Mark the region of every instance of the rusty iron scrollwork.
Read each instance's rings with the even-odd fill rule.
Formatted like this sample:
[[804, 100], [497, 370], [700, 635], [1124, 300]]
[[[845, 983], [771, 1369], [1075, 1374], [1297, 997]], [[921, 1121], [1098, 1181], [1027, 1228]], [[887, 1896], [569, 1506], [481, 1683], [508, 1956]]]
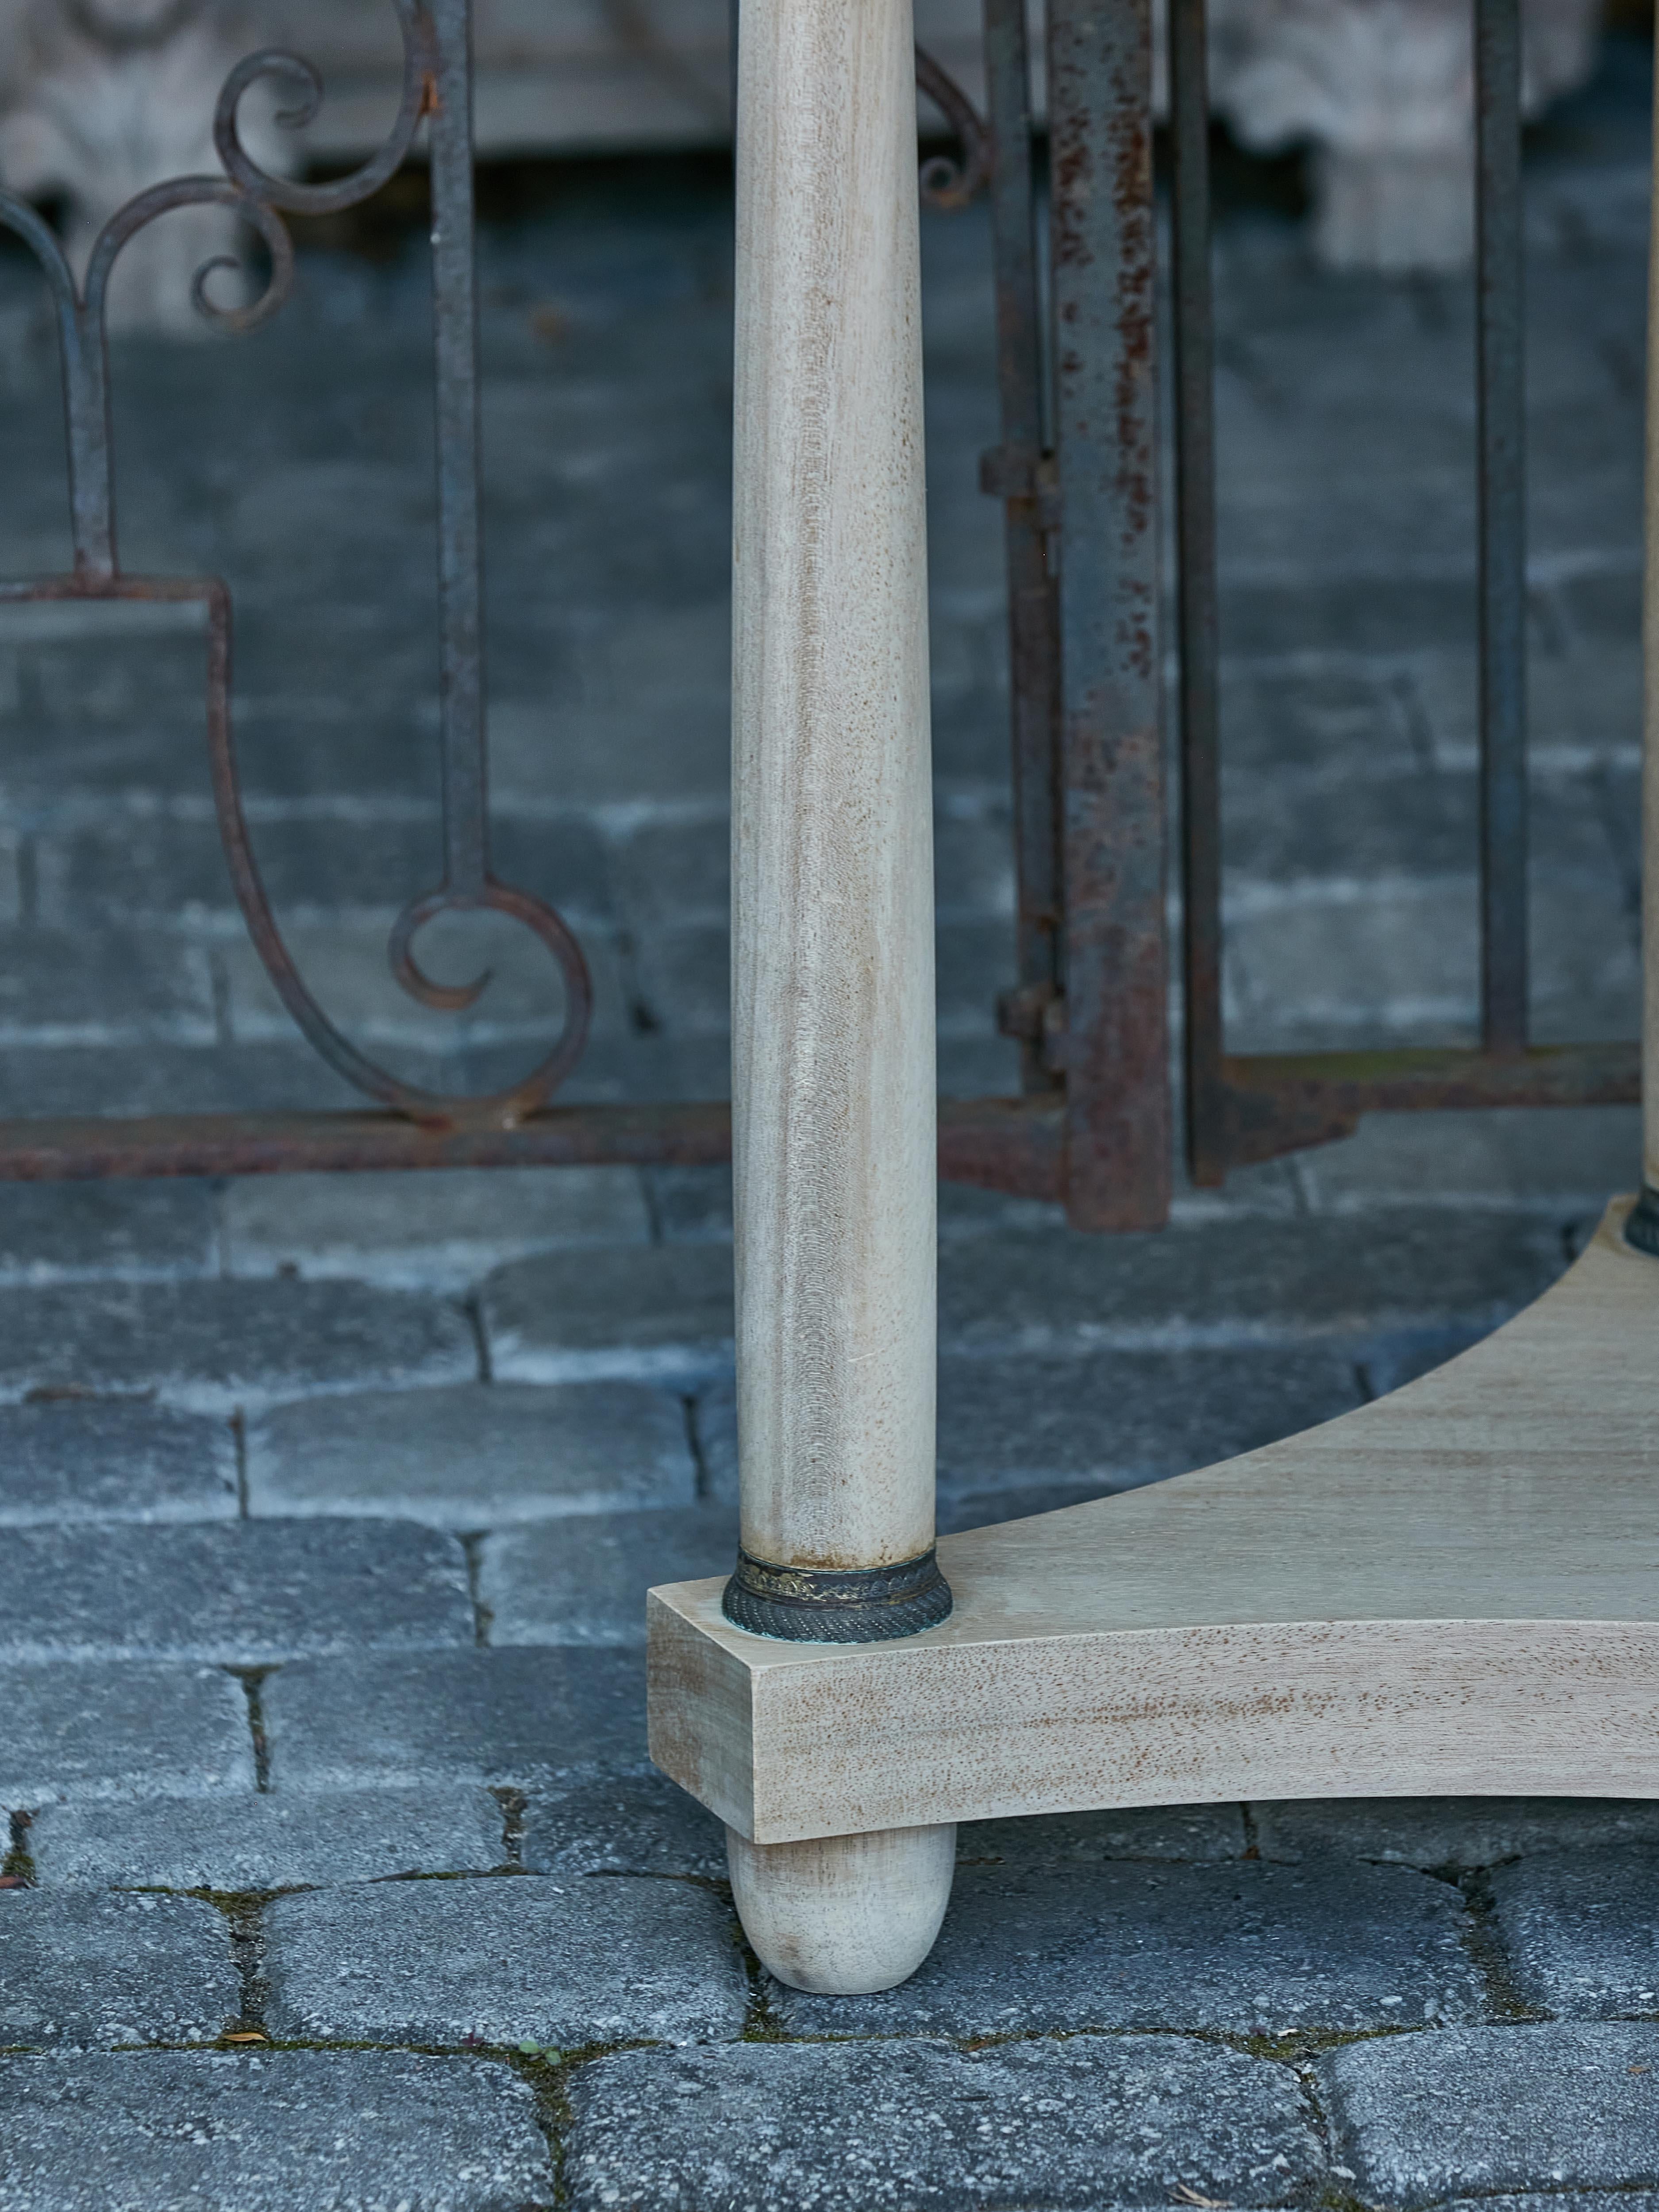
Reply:
[[989, 128], [959, 84], [933, 56], [918, 45], [915, 51], [917, 88], [945, 118], [958, 143], [959, 157], [935, 154], [922, 164], [920, 186], [926, 204], [941, 211], [954, 211], [968, 205], [988, 180], [993, 162]]
[[[50, 225], [27, 202], [0, 191], [0, 225], [18, 235], [39, 261], [56, 307], [67, 429], [73, 566], [69, 574], [0, 582], [0, 599], [198, 603], [207, 616], [206, 723], [211, 782], [219, 833], [240, 910], [266, 971], [295, 1024], [325, 1060], [362, 1092], [412, 1121], [436, 1129], [514, 1128], [544, 1104], [579, 1061], [591, 1019], [592, 985], [584, 955], [565, 921], [544, 902], [499, 879], [490, 865], [481, 574], [480, 453], [469, 0], [393, 0], [404, 46], [398, 115], [379, 151], [343, 179], [318, 184], [266, 171], [246, 149], [238, 121], [246, 95], [258, 83], [286, 93], [276, 122], [294, 130], [312, 122], [325, 95], [319, 72], [304, 58], [279, 48], [255, 52], [231, 70], [216, 102], [213, 134], [223, 174], [179, 178], [138, 194], [106, 223], [79, 283]], [[484, 1097], [445, 1096], [406, 1082], [357, 1048], [329, 1018], [301, 976], [278, 926], [254, 855], [242, 800], [231, 716], [232, 602], [222, 579], [131, 575], [118, 563], [114, 514], [106, 311], [111, 274], [125, 246], [146, 226], [174, 209], [209, 205], [228, 210], [263, 240], [270, 266], [252, 300], [224, 305], [209, 289], [216, 272], [240, 268], [235, 256], [215, 255], [196, 272], [191, 294], [198, 311], [224, 331], [248, 331], [276, 313], [292, 291], [295, 258], [283, 216], [341, 213], [379, 191], [408, 156], [423, 120], [429, 128], [435, 367], [443, 868], [439, 883], [409, 900], [392, 927], [387, 957], [397, 983], [422, 1006], [462, 1012], [479, 1000], [490, 974], [459, 986], [434, 981], [416, 957], [418, 934], [442, 914], [493, 911], [528, 929], [550, 955], [563, 987], [562, 1029], [541, 1061], [509, 1089]], [[918, 87], [945, 114], [963, 150], [924, 163], [921, 189], [935, 207], [964, 206], [989, 173], [988, 133], [970, 101], [936, 61], [917, 50]]]
[[[471, 60], [467, 0], [393, 0], [404, 40], [403, 87], [398, 117], [380, 150], [348, 177], [312, 185], [264, 171], [241, 143], [237, 114], [246, 92], [262, 79], [299, 88], [276, 120], [297, 129], [316, 114], [324, 88], [309, 62], [278, 49], [253, 53], [231, 71], [217, 102], [214, 138], [225, 174], [179, 179], [138, 194], [106, 224], [79, 284], [52, 228], [27, 203], [0, 192], [0, 222], [33, 251], [56, 305], [68, 434], [73, 563], [71, 574], [0, 584], [0, 600], [141, 600], [202, 604], [207, 617], [207, 734], [216, 822], [237, 896], [252, 940], [289, 1012], [321, 1057], [360, 1090], [414, 1121], [442, 1128], [513, 1127], [544, 1103], [575, 1066], [586, 1041], [592, 996], [586, 963], [574, 937], [552, 907], [496, 878], [490, 865], [481, 601], [477, 328], [474, 254]], [[231, 601], [222, 580], [128, 575], [118, 564], [114, 523], [106, 311], [110, 276], [123, 246], [150, 222], [179, 207], [214, 204], [231, 210], [263, 240], [270, 262], [262, 289], [246, 305], [223, 307], [210, 296], [210, 278], [234, 260], [216, 256], [198, 270], [192, 289], [198, 310], [226, 330], [247, 331], [277, 311], [292, 289], [295, 256], [282, 213], [322, 214], [346, 210], [377, 191], [406, 158], [422, 118], [429, 124], [436, 382], [443, 872], [438, 884], [410, 899], [393, 924], [387, 953], [393, 975], [406, 994], [427, 1008], [458, 1012], [476, 1003], [490, 976], [455, 986], [433, 981], [416, 959], [415, 938], [442, 913], [500, 913], [531, 931], [550, 954], [563, 984], [563, 1025], [550, 1051], [510, 1089], [486, 1097], [447, 1097], [405, 1082], [358, 1049], [329, 1019], [301, 977], [276, 923], [253, 855], [241, 798], [230, 714]]]

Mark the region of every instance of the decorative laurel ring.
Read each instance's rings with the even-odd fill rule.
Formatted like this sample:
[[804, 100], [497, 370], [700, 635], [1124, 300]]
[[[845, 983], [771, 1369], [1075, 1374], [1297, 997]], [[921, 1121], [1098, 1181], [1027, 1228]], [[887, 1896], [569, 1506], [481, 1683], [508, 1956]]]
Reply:
[[1637, 1203], [1626, 1219], [1623, 1231], [1626, 1240], [1637, 1249], [1650, 1256], [1659, 1257], [1659, 1191], [1645, 1183]]
[[739, 1548], [738, 1565], [725, 1589], [721, 1607], [729, 1621], [750, 1632], [789, 1641], [861, 1643], [907, 1637], [941, 1624], [951, 1613], [952, 1595], [932, 1547], [918, 1557], [892, 1565], [864, 1570], [820, 1570], [786, 1567], [759, 1560]]

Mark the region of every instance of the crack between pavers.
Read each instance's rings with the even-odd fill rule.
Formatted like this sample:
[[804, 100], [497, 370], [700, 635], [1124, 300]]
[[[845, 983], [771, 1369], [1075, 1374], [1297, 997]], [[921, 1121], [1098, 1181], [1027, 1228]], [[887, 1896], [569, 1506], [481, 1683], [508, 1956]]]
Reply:
[[482, 1595], [482, 1546], [489, 1531], [485, 1530], [459, 1533], [458, 1537], [465, 1561], [469, 1601], [472, 1608], [475, 1648], [489, 1649], [494, 1618], [493, 1609]]
[[270, 1789], [269, 1740], [263, 1708], [262, 1690], [264, 1680], [279, 1669], [274, 1665], [245, 1667], [228, 1666], [222, 1669], [240, 1682], [246, 1699], [255, 1776], [255, 1790], [259, 1794], [268, 1794]]
[[239, 1517], [246, 1522], [250, 1516], [248, 1482], [246, 1418], [242, 1408], [239, 1406], [230, 1415], [228, 1425], [231, 1431], [234, 1456], [235, 1481]]
[[508, 1785], [491, 1786], [489, 1792], [500, 1808], [502, 1817], [501, 1848], [504, 1865], [523, 1869], [523, 1846], [526, 1828], [529, 1799], [526, 1790]]
[[1533, 2024], [1549, 2021], [1551, 2014], [1524, 1995], [1514, 1978], [1513, 1966], [1499, 1929], [1489, 1868], [1445, 1868], [1421, 1869], [1457, 1890], [1465, 1908], [1465, 1921], [1461, 1934], [1462, 1944], [1477, 1974], [1490, 2017], [1499, 2024]]
[[687, 1444], [693, 1465], [695, 1499], [700, 1503], [708, 1501], [712, 1495], [712, 1481], [699, 1426], [699, 1399], [695, 1394], [684, 1396], [681, 1401]]
[[0, 1881], [9, 1887], [33, 1887], [36, 1884], [36, 1869], [29, 1847], [29, 1832], [33, 1823], [33, 1813], [18, 1808], [8, 1814], [8, 1848], [0, 1858]]

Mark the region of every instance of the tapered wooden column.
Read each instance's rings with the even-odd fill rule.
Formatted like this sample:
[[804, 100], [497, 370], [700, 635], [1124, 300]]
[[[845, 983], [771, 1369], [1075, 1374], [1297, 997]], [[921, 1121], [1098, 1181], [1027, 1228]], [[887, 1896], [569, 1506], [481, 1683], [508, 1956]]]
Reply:
[[[738, 64], [734, 535], [733, 1103], [742, 1554], [724, 1601], [727, 1618], [751, 1632], [794, 1641], [866, 1642], [912, 1634], [945, 1618], [951, 1597], [933, 1559], [936, 1165], [931, 801], [913, 35], [909, 0], [743, 0]], [[930, 1948], [949, 1889], [951, 1855], [945, 1831], [923, 1828], [773, 1849], [732, 1838], [733, 1887], [755, 1948], [780, 1977], [807, 1988], [872, 1990], [903, 1978]]]

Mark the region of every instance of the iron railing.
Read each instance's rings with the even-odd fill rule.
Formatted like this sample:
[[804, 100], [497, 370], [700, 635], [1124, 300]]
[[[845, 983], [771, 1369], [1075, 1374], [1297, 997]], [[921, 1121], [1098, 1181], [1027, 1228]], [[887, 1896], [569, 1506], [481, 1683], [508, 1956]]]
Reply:
[[[730, 1157], [729, 1110], [723, 1104], [560, 1106], [554, 1097], [585, 1042], [590, 991], [580, 949], [559, 915], [493, 872], [483, 709], [469, 0], [394, 0], [405, 48], [397, 125], [380, 152], [352, 175], [331, 185], [266, 173], [241, 145], [236, 112], [256, 82], [295, 87], [302, 122], [322, 96], [316, 74], [297, 57], [264, 52], [241, 63], [226, 83], [215, 124], [222, 173], [166, 185], [122, 210], [100, 239], [80, 287], [40, 215], [0, 194], [0, 221], [33, 250], [55, 297], [64, 368], [75, 563], [70, 574], [0, 586], [0, 599], [149, 599], [200, 602], [206, 612], [209, 761], [220, 833], [242, 912], [268, 973], [298, 1026], [324, 1059], [375, 1103], [360, 1112], [0, 1120], [0, 1179], [605, 1162], [714, 1164]], [[493, 909], [532, 931], [556, 967], [564, 988], [562, 1028], [537, 1068], [489, 1097], [446, 1097], [416, 1089], [363, 1054], [327, 1019], [290, 956], [264, 890], [242, 814], [231, 724], [232, 604], [219, 580], [126, 574], [118, 561], [112, 501], [105, 298], [119, 250], [145, 223], [186, 204], [234, 210], [264, 241], [271, 263], [264, 291], [250, 306], [212, 304], [210, 266], [196, 282], [198, 307], [217, 320], [246, 328], [276, 312], [293, 280], [284, 215], [339, 211], [368, 198], [409, 155], [424, 118], [431, 166], [437, 420], [444, 866], [438, 884], [411, 897], [392, 927], [393, 973], [417, 1003], [443, 1010], [471, 1005], [485, 980], [439, 984], [423, 972], [415, 939], [441, 914]], [[1020, 1042], [1023, 1096], [940, 1103], [940, 1173], [946, 1178], [1064, 1202], [1075, 1225], [1096, 1231], [1158, 1226], [1168, 1216], [1175, 1109], [1170, 1079], [1162, 732], [1151, 0], [1048, 0], [1046, 140], [1034, 127], [1024, 0], [985, 0], [988, 116], [983, 124], [952, 81], [924, 55], [917, 77], [963, 149], [922, 169], [922, 187], [941, 206], [959, 205], [988, 183], [997, 295], [1000, 447], [983, 459], [984, 488], [1005, 501], [1009, 592], [1019, 981], [1000, 1009], [1004, 1031]], [[1363, 1112], [1411, 1108], [1632, 1100], [1638, 1095], [1636, 1048], [1625, 1043], [1540, 1048], [1528, 1044], [1519, 0], [1477, 0], [1482, 1040], [1479, 1049], [1234, 1057], [1226, 1052], [1220, 1007], [1219, 664], [1204, 0], [1170, 0], [1186, 1112], [1194, 1181], [1349, 1133]], [[1046, 246], [1038, 168], [1046, 151]]]

